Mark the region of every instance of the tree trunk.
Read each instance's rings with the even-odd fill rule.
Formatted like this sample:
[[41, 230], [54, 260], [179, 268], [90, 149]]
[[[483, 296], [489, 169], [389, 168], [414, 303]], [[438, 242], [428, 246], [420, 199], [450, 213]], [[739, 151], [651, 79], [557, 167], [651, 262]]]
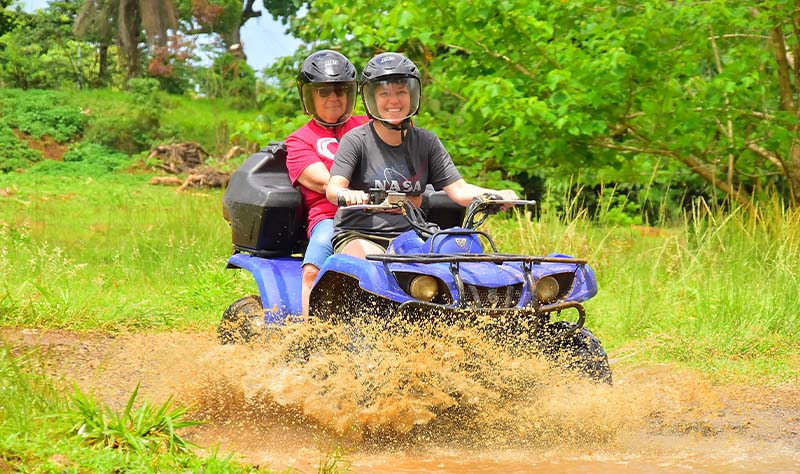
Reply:
[[118, 27], [119, 29], [120, 47], [124, 53], [126, 64], [126, 75], [125, 84], [132, 78], [137, 76], [139, 71], [139, 47], [142, 23], [138, 0], [122, 0], [119, 7]]
[[790, 191], [791, 207], [797, 207], [800, 203], [800, 140], [796, 137], [800, 129], [800, 123], [798, 123], [798, 107], [794, 98], [794, 91], [792, 87], [792, 68], [790, 64], [781, 23], [777, 23], [769, 32], [777, 67], [780, 107], [784, 111], [793, 112], [795, 119], [794, 131], [795, 137], [790, 144], [788, 163], [786, 169], [786, 176]]
[[108, 69], [108, 53], [109, 45], [105, 43], [98, 45], [98, 64], [99, 62], [98, 80], [99, 84], [103, 85], [107, 85], [110, 81], [110, 77]]

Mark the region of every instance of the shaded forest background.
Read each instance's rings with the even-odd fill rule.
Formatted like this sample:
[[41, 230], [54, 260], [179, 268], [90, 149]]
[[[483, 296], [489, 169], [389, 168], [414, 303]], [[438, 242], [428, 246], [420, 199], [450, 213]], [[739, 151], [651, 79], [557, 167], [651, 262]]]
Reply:
[[[20, 172], [40, 161], [44, 154], [30, 144], [48, 142], [89, 161], [115, 153], [144, 157], [158, 144], [197, 141], [218, 159], [236, 145], [245, 153], [284, 137], [304, 121], [293, 81], [300, 63], [309, 52], [321, 48], [339, 49], [361, 69], [374, 53], [391, 50], [406, 53], [424, 72], [423, 107], [417, 124], [438, 133], [464, 174], [488, 185], [511, 185], [549, 206], [564, 202], [563, 196], [576, 196], [582, 208], [596, 207], [601, 193], [614, 192], [606, 214], [625, 224], [668, 222], [698, 198], [716, 205], [756, 206], [778, 200], [786, 208], [800, 205], [800, 79], [794, 59], [800, 56], [800, 1], [627, 1], [433, 0], [425, 2], [370, 0], [264, 1], [264, 11], [254, 9], [253, 0], [105, 0], [51, 1], [46, 9], [26, 14], [15, 0], [0, 0], [0, 158], [0, 172]], [[305, 44], [264, 71], [255, 71], [244, 61], [239, 32], [243, 24], [264, 14], [284, 21], [289, 32]]]

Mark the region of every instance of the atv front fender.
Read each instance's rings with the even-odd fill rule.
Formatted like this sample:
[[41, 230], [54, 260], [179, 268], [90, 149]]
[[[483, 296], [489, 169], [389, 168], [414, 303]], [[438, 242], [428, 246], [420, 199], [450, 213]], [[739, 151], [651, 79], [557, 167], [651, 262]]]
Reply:
[[292, 257], [264, 258], [242, 253], [238, 253], [231, 256], [228, 261], [228, 268], [239, 268], [249, 271], [253, 276], [257, 284], [265, 314], [266, 324], [283, 324], [287, 316], [302, 315], [301, 297], [302, 259]]
[[358, 280], [360, 287], [366, 291], [394, 301], [405, 301], [411, 298], [398, 286], [394, 278], [386, 273], [383, 264], [344, 254], [334, 254], [326, 260], [317, 278], [315, 285], [329, 272], [333, 272], [349, 276]]

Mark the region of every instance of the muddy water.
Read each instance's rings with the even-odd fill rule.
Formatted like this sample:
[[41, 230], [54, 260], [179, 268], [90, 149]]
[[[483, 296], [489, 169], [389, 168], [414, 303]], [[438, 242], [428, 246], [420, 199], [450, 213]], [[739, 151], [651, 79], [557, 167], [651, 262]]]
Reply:
[[800, 473], [800, 387], [714, 386], [698, 374], [666, 366], [614, 366], [614, 387], [598, 385], [552, 371], [547, 364], [524, 352], [506, 349], [515, 345], [490, 341], [471, 329], [421, 330], [407, 328], [402, 335], [373, 328], [361, 328], [357, 333], [319, 325], [297, 325], [252, 346], [219, 346], [213, 334], [177, 333], [110, 335], [28, 330], [3, 330], [0, 339], [20, 351], [33, 347], [42, 353], [43, 369], [68, 385], [74, 383], [112, 406], [122, 407], [138, 381], [141, 397], [158, 404], [172, 395], [181, 403], [194, 405], [194, 416], [208, 422], [184, 434], [205, 450], [235, 451], [243, 462], [279, 470], [292, 467], [302, 472], [316, 472], [320, 464], [347, 466], [353, 473], [668, 473], [681, 472]]

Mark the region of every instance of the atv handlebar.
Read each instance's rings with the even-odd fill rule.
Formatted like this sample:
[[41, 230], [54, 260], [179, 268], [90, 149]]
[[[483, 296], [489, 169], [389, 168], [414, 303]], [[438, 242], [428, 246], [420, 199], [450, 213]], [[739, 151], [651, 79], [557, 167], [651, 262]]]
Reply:
[[488, 216], [496, 214], [502, 210], [517, 206], [535, 205], [537, 201], [531, 200], [508, 200], [502, 199], [498, 194], [488, 193], [480, 196], [475, 197], [467, 208], [463, 226], [465, 228], [474, 230], [484, 223]]
[[396, 210], [402, 208], [406, 200], [406, 194], [402, 193], [381, 191], [383, 190], [370, 189], [368, 193], [369, 197], [369, 204], [359, 204], [347, 205], [343, 196], [337, 195], [337, 203], [338, 207], [350, 210], [384, 211]]
[[[337, 196], [337, 205], [349, 211], [384, 212], [401, 212], [415, 229], [419, 232], [425, 229], [425, 234], [429, 233], [433, 224], [426, 222], [422, 213], [407, 201], [405, 193], [392, 192], [376, 189], [370, 189], [367, 194], [369, 195], [369, 204], [361, 204], [347, 205], [342, 195]], [[510, 200], [502, 199], [501, 195], [488, 193], [474, 198], [467, 209], [463, 227], [469, 229], [476, 229], [486, 220], [489, 215], [495, 214], [510, 207], [536, 205], [536, 200]]]

